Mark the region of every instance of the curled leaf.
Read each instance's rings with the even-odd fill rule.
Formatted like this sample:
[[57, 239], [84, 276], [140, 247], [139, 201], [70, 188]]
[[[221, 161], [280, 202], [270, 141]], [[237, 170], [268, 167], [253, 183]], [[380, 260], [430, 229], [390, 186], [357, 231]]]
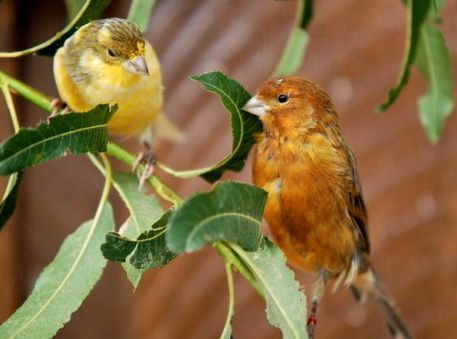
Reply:
[[263, 129], [260, 122], [254, 115], [244, 112], [241, 108], [248, 100], [251, 96], [241, 85], [234, 80], [227, 77], [220, 72], [217, 71], [191, 77], [203, 85], [205, 89], [218, 95], [230, 116], [232, 131], [232, 152], [222, 160], [214, 165], [199, 169], [184, 171], [175, 171], [163, 165], [159, 165], [162, 169], [175, 176], [185, 178], [200, 176], [209, 182], [213, 182], [219, 179], [225, 171], [229, 170], [238, 171], [242, 169], [248, 154], [255, 142], [254, 138], [254, 134], [259, 132]]
[[402, 69], [399, 79], [395, 87], [389, 91], [388, 97], [382, 104], [377, 107], [377, 110], [384, 111], [388, 109], [394, 102], [408, 81], [410, 73], [410, 68], [414, 61], [418, 46], [421, 27], [428, 14], [432, 1], [433, 0], [408, 0], [406, 2], [408, 10], [408, 16], [407, 37], [405, 53]]
[[177, 210], [171, 218], [167, 231], [166, 238], [169, 248], [176, 253], [196, 251], [205, 245], [218, 241], [224, 241], [236, 243], [246, 250], [254, 250], [258, 247], [261, 235], [260, 227], [264, 206], [266, 202], [267, 193], [262, 189], [242, 183], [230, 182], [224, 182], [216, 185], [213, 190], [207, 193], [199, 193], [184, 202]]
[[168, 211], [146, 231], [141, 234], [136, 240], [126, 238], [115, 232], [111, 232], [106, 235], [106, 241], [101, 247], [102, 253], [108, 260], [124, 262], [130, 257], [129, 261], [135, 268], [145, 270], [143, 269], [159, 268], [164, 266], [177, 256], [168, 249], [165, 239], [165, 233], [167, 224], [172, 211]]
[[15, 208], [17, 197], [18, 192], [22, 176], [22, 172], [18, 172], [12, 174], [9, 178], [7, 188], [3, 197], [0, 204], [0, 230], [4, 226], [9, 219], [13, 213]]

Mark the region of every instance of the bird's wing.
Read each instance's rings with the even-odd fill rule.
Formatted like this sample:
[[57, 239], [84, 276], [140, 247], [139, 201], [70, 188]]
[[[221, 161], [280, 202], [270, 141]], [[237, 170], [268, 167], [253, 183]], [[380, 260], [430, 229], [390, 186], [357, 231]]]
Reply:
[[365, 204], [363, 198], [359, 175], [358, 175], [356, 158], [350, 148], [344, 142], [345, 153], [347, 154], [347, 158], [350, 174], [349, 172], [350, 177], [348, 191], [348, 211], [354, 225], [357, 229], [360, 236], [360, 242], [361, 248], [364, 252], [369, 253], [370, 249], [367, 226], [368, 217]]
[[352, 151], [345, 140], [336, 124], [332, 124], [329, 131], [332, 135], [332, 139], [335, 142], [333, 146], [340, 149], [344, 154], [347, 160], [347, 172], [345, 175], [347, 178], [346, 194], [348, 194], [346, 201], [347, 201], [348, 213], [357, 232], [358, 237], [357, 242], [363, 252], [369, 253], [370, 249], [367, 227], [368, 217], [364, 201], [363, 199], [361, 186], [357, 168], [357, 161]]

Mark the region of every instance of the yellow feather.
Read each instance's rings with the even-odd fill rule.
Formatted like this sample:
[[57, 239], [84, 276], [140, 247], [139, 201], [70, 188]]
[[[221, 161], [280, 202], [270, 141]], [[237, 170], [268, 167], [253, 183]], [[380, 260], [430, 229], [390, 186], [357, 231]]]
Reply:
[[[124, 67], [120, 61], [112, 62], [106, 54], [107, 48], [111, 48], [110, 42], [112, 33], [109, 20], [94, 22], [84, 26], [59, 49], [54, 58], [54, 74], [57, 87], [61, 97], [73, 111], [82, 112], [87, 111], [99, 104], [107, 103], [112, 104], [118, 104], [118, 110], [109, 122], [109, 129], [112, 133], [124, 136], [138, 135], [150, 126], [161, 115], [163, 100], [161, 74], [158, 60], [152, 47], [147, 41], [135, 44], [135, 51], [124, 49], [120, 50], [126, 54], [125, 60], [134, 57], [134, 52], [143, 54], [150, 75], [131, 72]], [[98, 37], [93, 38], [93, 32], [89, 30], [97, 29]], [[94, 46], [94, 44], [103, 44], [103, 46]], [[111, 44], [117, 43], [119, 48], [119, 42], [115, 41]], [[98, 26], [93, 28], [95, 22]], [[124, 25], [124, 21], [119, 21]]]

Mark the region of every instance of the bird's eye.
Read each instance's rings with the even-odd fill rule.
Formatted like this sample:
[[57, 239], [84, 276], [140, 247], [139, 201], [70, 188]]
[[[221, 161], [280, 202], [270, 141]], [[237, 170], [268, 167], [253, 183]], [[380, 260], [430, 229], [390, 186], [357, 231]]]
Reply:
[[116, 55], [116, 54], [113, 49], [109, 48], [107, 50], [107, 54], [111, 57], [115, 57]]
[[288, 95], [284, 94], [280, 94], [277, 99], [278, 102], [281, 103], [285, 103], [287, 102], [289, 98]]

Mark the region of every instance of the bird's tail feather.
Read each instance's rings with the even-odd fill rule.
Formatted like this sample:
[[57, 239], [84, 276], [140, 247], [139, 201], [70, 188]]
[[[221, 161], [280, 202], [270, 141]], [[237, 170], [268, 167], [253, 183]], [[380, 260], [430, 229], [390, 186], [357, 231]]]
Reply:
[[157, 118], [153, 125], [153, 132], [157, 137], [173, 142], [182, 142], [184, 139], [184, 133], [175, 125], [162, 113]]
[[376, 301], [382, 313], [391, 333], [395, 338], [412, 339], [413, 337], [399, 313], [393, 300], [383, 287], [379, 279], [373, 269], [369, 268], [366, 272], [359, 274], [351, 287], [354, 297], [360, 302], [364, 301], [366, 296], [372, 297]]

